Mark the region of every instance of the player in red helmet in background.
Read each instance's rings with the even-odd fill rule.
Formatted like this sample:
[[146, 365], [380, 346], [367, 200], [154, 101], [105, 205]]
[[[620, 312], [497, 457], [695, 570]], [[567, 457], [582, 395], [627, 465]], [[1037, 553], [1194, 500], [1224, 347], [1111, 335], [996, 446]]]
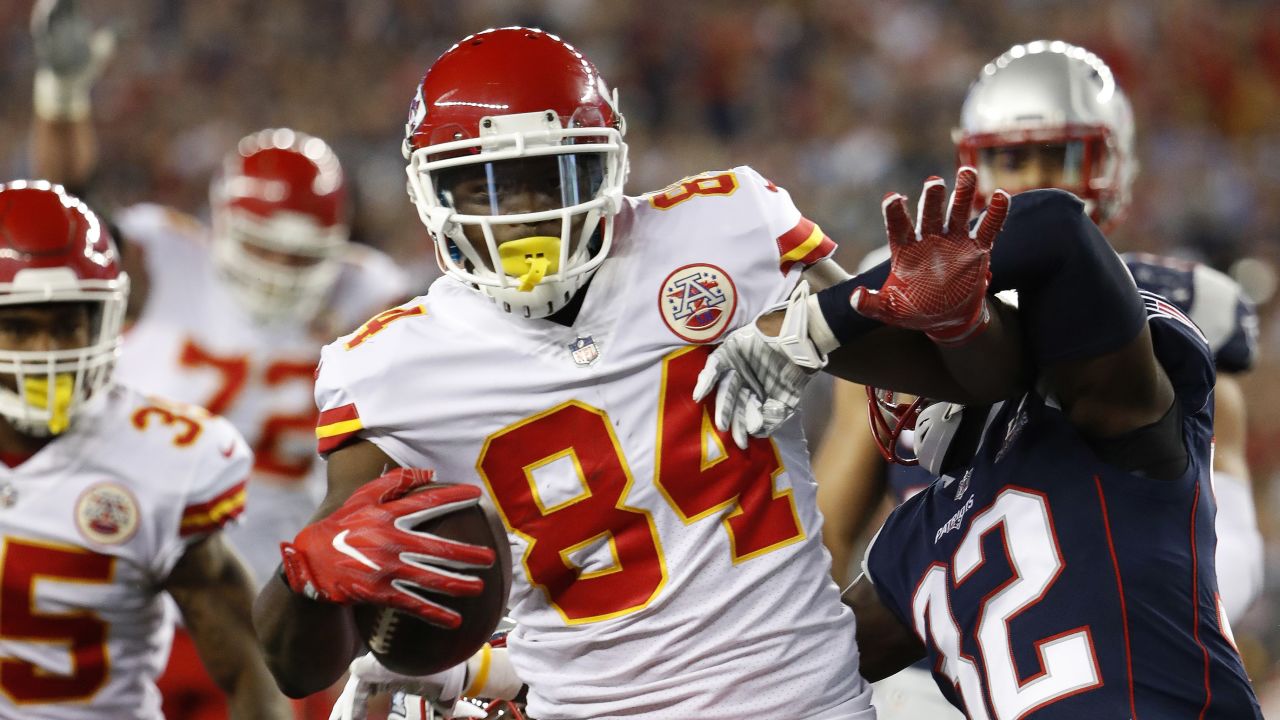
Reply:
[[140, 205], [124, 209], [115, 216], [121, 231], [140, 252], [147, 270], [148, 294], [127, 339], [121, 363], [121, 376], [224, 414], [243, 431], [255, 448], [254, 480], [250, 487], [251, 511], [230, 536], [261, 584], [277, 565], [275, 546], [301, 528], [322, 495], [322, 471], [314, 455], [313, 373], [321, 343], [402, 298], [405, 285], [399, 271], [380, 253], [347, 241], [345, 183], [337, 158], [324, 141], [284, 128], [247, 135], [227, 158], [211, 190], [212, 230], [161, 205]]
[[[298, 532], [323, 496], [323, 472], [314, 452], [313, 372], [323, 343], [408, 296], [406, 277], [391, 260], [375, 249], [349, 242], [349, 186], [339, 160], [327, 143], [304, 132], [283, 128], [250, 133], [228, 152], [210, 187], [210, 226], [174, 208], [142, 203], [112, 213], [136, 287], [128, 312], [132, 322], [119, 363], [119, 376], [142, 389], [201, 406], [228, 418], [255, 449], [247, 512], [226, 534], [261, 585], [278, 564], [277, 544]], [[87, 22], [67, 0], [38, 2], [32, 17], [40, 65], [37, 77], [34, 130], [36, 171], [75, 186], [89, 185], [97, 157], [88, 92], [102, 60]], [[174, 666], [192, 667], [187, 646], [180, 634]]]
[[0, 570], [5, 590], [0, 609], [0, 718], [162, 718], [156, 682], [168, 653], [173, 628], [163, 599], [166, 591], [182, 611], [204, 664], [227, 694], [237, 718], [289, 718], [289, 707], [272, 683], [256, 645], [249, 615], [253, 584], [243, 565], [223, 541], [222, 527], [244, 509], [244, 485], [252, 456], [231, 424], [200, 409], [159, 399], [113, 383], [129, 285], [108, 230], [88, 207], [58, 186], [41, 181], [0, 183], [0, 494]]
[[[853, 640], [854, 623], [829, 576], [800, 425], [790, 424], [773, 440], [748, 440], [739, 427], [722, 433], [711, 426], [708, 405], [689, 400], [696, 372], [717, 338], [790, 295], [802, 276], [822, 276], [835, 243], [795, 208], [786, 192], [747, 167], [698, 175], [638, 198], [622, 195], [627, 167], [623, 120], [614, 94], [583, 54], [554, 35], [528, 28], [501, 28], [466, 37], [430, 67], [411, 106], [405, 145], [412, 196], [446, 273], [428, 292], [325, 348], [317, 380], [320, 450], [329, 457], [329, 494], [316, 519], [285, 551], [284, 571], [260, 595], [255, 619], [273, 671], [286, 692], [304, 694], [337, 678], [360, 650], [349, 604], [391, 604], [447, 627], [458, 620], [446, 596], [487, 591], [458, 581], [480, 557], [471, 549], [387, 528], [386, 542], [346, 544], [378, 519], [440, 502], [429, 491], [397, 498], [360, 513], [347, 499], [390, 466], [433, 468], [439, 480], [475, 490], [493, 503], [507, 526], [514, 567], [506, 652], [492, 657], [486, 672], [456, 669], [451, 692], [483, 697], [511, 697], [527, 684], [528, 713], [539, 718], [801, 717], [862, 719], [873, 716]], [[376, 579], [346, 570], [357, 553], [382, 568]], [[453, 703], [439, 688], [432, 700]]]

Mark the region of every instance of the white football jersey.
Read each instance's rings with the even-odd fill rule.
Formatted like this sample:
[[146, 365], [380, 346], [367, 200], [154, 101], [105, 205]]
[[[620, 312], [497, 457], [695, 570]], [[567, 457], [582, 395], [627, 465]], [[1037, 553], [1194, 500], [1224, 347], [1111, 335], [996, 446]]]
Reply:
[[278, 542], [292, 538], [311, 516], [324, 492], [323, 468], [316, 455], [313, 434], [317, 412], [313, 400], [314, 371], [322, 344], [350, 330], [374, 313], [401, 301], [408, 295], [405, 277], [390, 259], [376, 250], [352, 245], [330, 303], [311, 327], [291, 321], [267, 325], [255, 323], [230, 292], [212, 263], [208, 230], [195, 219], [166, 207], [145, 203], [120, 212], [116, 218], [125, 242], [143, 247], [149, 286], [146, 304], [136, 323], [127, 332], [117, 375], [122, 381], [151, 393], [202, 406], [228, 419], [243, 433], [255, 452], [249, 509], [240, 524], [228, 531], [227, 537], [244, 557], [260, 583], [266, 581], [279, 563]]
[[65, 720], [162, 718], [160, 696], [154, 684], [168, 656], [173, 629], [163, 600], [162, 585], [187, 547], [239, 515], [245, 506], [245, 485], [252, 461], [248, 445], [229, 423], [198, 408], [158, 400], [118, 385], [90, 401], [76, 417], [70, 429], [14, 469], [0, 463], [0, 558], [0, 719], [43, 718]]
[[528, 712], [540, 718], [869, 718], [869, 692], [859, 675], [853, 619], [830, 578], [805, 441], [797, 421], [786, 424], [773, 439], [753, 439], [745, 452], [711, 423], [711, 402], [693, 403], [692, 388], [714, 342], [788, 296], [803, 267], [831, 255], [835, 244], [797, 210], [786, 193], [747, 167], [688, 178], [658, 193], [625, 200], [610, 256], [599, 268], [572, 327], [507, 314], [475, 291], [448, 277], [436, 280], [427, 294], [384, 314], [325, 348], [317, 381], [320, 450], [326, 453], [357, 437], [369, 439], [403, 466], [434, 468], [440, 481], [471, 483], [484, 488], [507, 525], [515, 569], [509, 611], [518, 624], [507, 640], [516, 672], [530, 687]]

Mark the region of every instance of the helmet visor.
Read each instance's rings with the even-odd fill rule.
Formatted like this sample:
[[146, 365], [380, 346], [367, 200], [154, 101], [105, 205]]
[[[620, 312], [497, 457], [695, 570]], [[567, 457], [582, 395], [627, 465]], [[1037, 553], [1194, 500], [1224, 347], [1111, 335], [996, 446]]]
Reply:
[[454, 166], [432, 172], [432, 184], [437, 190], [440, 203], [461, 215], [492, 217], [523, 215], [573, 208], [596, 198], [605, 183], [605, 154], [598, 152], [579, 152], [519, 158]]

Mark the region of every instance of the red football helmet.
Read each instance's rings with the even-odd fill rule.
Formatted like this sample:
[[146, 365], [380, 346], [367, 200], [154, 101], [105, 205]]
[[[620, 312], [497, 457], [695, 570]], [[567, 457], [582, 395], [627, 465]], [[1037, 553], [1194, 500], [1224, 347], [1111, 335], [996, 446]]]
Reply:
[[83, 347], [52, 350], [0, 350], [0, 375], [14, 376], [15, 384], [0, 383], [0, 413], [17, 429], [29, 435], [46, 436], [61, 433], [86, 400], [109, 383], [120, 345], [129, 281], [120, 264], [117, 249], [105, 225], [82, 201], [66, 193], [61, 186], [42, 181], [16, 181], [0, 185], [0, 307], [49, 303], [84, 303], [91, 308], [90, 342]]
[[306, 321], [314, 315], [338, 278], [341, 256], [348, 241], [346, 184], [338, 158], [323, 140], [288, 129], [268, 129], [246, 136], [225, 159], [222, 172], [212, 183], [211, 200], [214, 229], [214, 261], [234, 292], [253, 316], [264, 322], [281, 320]]
[[[594, 66], [576, 49], [555, 36], [536, 29], [513, 27], [488, 30], [465, 38], [443, 54], [428, 70], [410, 107], [403, 150], [408, 163], [409, 194], [434, 239], [441, 270], [497, 301], [503, 309], [529, 317], [544, 317], [564, 306], [601, 263], [611, 248], [614, 215], [620, 210], [626, 170], [625, 122], [618, 111], [616, 93], [610, 91]], [[515, 231], [529, 233], [516, 239], [496, 240], [494, 226], [521, 226]], [[559, 223], [555, 236], [535, 228], [545, 223]]]

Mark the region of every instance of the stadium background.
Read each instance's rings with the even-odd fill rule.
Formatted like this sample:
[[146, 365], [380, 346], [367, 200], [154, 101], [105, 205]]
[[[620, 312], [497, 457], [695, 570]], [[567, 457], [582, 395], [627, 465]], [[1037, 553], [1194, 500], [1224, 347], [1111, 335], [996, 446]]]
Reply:
[[[1112, 238], [1120, 248], [1195, 257], [1236, 276], [1260, 305], [1262, 365], [1244, 379], [1251, 416], [1249, 450], [1268, 549], [1268, 592], [1236, 630], [1266, 708], [1280, 705], [1280, 494], [1271, 489], [1280, 470], [1280, 318], [1274, 297], [1280, 241], [1280, 5], [1272, 0], [953, 0], [814, 0], [810, 1], [676, 0], [270, 0], [92, 0], [86, 12], [119, 32], [116, 56], [95, 89], [95, 121], [102, 147], [94, 201], [105, 210], [146, 199], [192, 210], [204, 208], [209, 175], [239, 136], [261, 127], [288, 126], [324, 137], [334, 145], [356, 187], [356, 238], [383, 248], [414, 270], [422, 288], [435, 275], [423, 231], [407, 199], [400, 144], [408, 101], [424, 69], [455, 39], [492, 25], [527, 24], [557, 32], [583, 50], [619, 90], [629, 125], [632, 193], [656, 189], [686, 174], [747, 163], [790, 191], [801, 208], [839, 242], [846, 266], [882, 240], [878, 204], [885, 190], [913, 191], [927, 174], [949, 175], [953, 162], [950, 137], [966, 88], [985, 62], [1015, 43], [1048, 37], [1083, 45], [1105, 58], [1134, 102], [1141, 169], [1129, 220]], [[29, 175], [30, 90], [34, 63], [28, 31], [29, 0], [0, 1], [0, 174], [5, 180]]]

